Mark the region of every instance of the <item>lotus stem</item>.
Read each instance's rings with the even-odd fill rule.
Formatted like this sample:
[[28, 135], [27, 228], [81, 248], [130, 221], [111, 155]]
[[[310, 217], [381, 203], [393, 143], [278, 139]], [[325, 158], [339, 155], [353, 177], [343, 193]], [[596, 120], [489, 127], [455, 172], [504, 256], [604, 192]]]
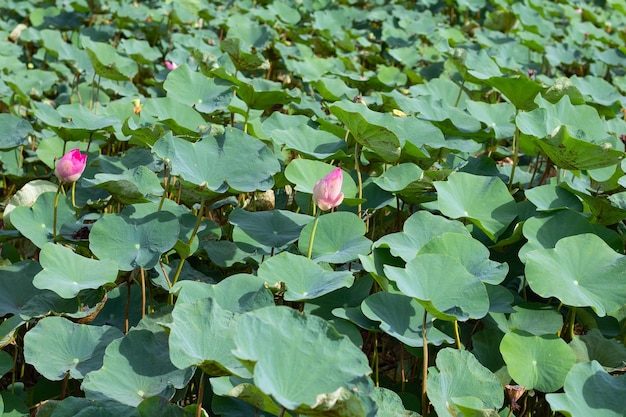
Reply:
[[197, 402], [196, 417], [201, 417], [202, 415], [202, 407], [204, 391], [205, 384], [205, 380], [206, 380], [204, 371], [201, 371], [200, 377], [200, 381], [198, 387]]
[[422, 380], [422, 394], [421, 398], [422, 406], [422, 415], [425, 416], [428, 414], [427, 383], [428, 363], [428, 353], [427, 330], [426, 328], [427, 324], [427, 311], [424, 311], [422, 332], [423, 350], [423, 357]]
[[458, 320], [454, 320], [454, 327], [455, 339], [458, 351], [463, 349], [462, 343], [461, 345], [460, 334], [459, 329]]
[[57, 211], [59, 199], [59, 195], [62, 188], [62, 182], [59, 182], [59, 183], [55, 197], [55, 199], [53, 207], [53, 240], [56, 240], [57, 234]]
[[307, 259], [311, 259], [312, 255], [313, 244], [317, 226], [319, 218], [319, 214], [320, 212], [319, 211], [316, 215], [312, 229], [311, 233], [311, 237], [310, 237], [307, 255]]

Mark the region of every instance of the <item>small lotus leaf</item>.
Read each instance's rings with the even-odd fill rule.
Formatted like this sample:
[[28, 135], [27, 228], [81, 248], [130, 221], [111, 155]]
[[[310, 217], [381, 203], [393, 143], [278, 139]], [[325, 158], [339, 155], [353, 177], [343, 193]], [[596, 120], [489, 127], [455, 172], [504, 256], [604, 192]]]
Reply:
[[555, 335], [544, 335], [538, 336], [516, 330], [506, 334], [501, 341], [500, 348], [503, 358], [507, 365], [508, 372], [517, 383], [524, 386], [528, 389], [535, 389], [545, 392], [552, 392], [562, 387], [567, 374], [574, 364], [576, 360], [574, 352], [563, 339], [559, 338]]
[[114, 196], [117, 200], [123, 204], [143, 203], [148, 202], [156, 196], [160, 196], [164, 191], [156, 174], [145, 166], [139, 166], [134, 168], [127, 170], [120, 174], [96, 174], [94, 179], [83, 179], [84, 186], [90, 186], [104, 189]]
[[444, 215], [453, 218], [467, 218], [479, 227], [492, 241], [496, 241], [518, 214], [515, 202], [504, 183], [498, 177], [485, 177], [459, 172], [450, 176], [446, 182], [438, 181], [433, 183], [437, 190], [439, 208]]
[[327, 159], [339, 156], [345, 156], [346, 148], [346, 142], [340, 138], [329, 132], [322, 130], [315, 129], [306, 124], [302, 124], [286, 129], [273, 129], [270, 135], [275, 144], [282, 145], [287, 149], [291, 149], [316, 159]]
[[[380, 322], [380, 329], [408, 346], [417, 347], [423, 347], [423, 326], [425, 310], [422, 305], [410, 297], [400, 294], [395, 294], [384, 292], [378, 292], [371, 295], [362, 302], [361, 307], [362, 312], [368, 319]], [[433, 317], [428, 315], [426, 333], [428, 343], [438, 346], [444, 343], [453, 343], [453, 339], [433, 326]]]
[[446, 348], [438, 353], [436, 360], [436, 367], [430, 367], [428, 371], [428, 381], [427, 390], [428, 396], [434, 407], [440, 417], [454, 417], [459, 414], [454, 405], [456, 398], [472, 398], [477, 403], [481, 404], [481, 408], [497, 410], [501, 407], [504, 400], [504, 394], [500, 383], [496, 376], [480, 364], [476, 358], [469, 351]]
[[354, 275], [349, 271], [329, 271], [324, 269], [315, 262], [303, 256], [295, 255], [287, 252], [283, 252], [268, 259], [262, 263], [257, 272], [259, 278], [272, 287], [283, 282], [286, 288], [284, 299], [288, 301], [302, 301], [316, 298], [343, 287], [350, 287], [354, 281]]
[[81, 42], [88, 54], [96, 73], [102, 77], [117, 81], [126, 81], [134, 77], [138, 71], [137, 63], [131, 59], [118, 54], [115, 48], [108, 44], [100, 42], [93, 42], [89, 37], [81, 36]]
[[[353, 390], [355, 387], [363, 397], [372, 393], [373, 385], [367, 376], [371, 371], [366, 356], [347, 338], [338, 334], [336, 330], [324, 320], [315, 316], [303, 315], [293, 309], [285, 307], [268, 307], [241, 315], [235, 337], [236, 350], [232, 352], [253, 372], [255, 385], [263, 392], [273, 397], [277, 403], [291, 410], [313, 416], [324, 415], [332, 410], [345, 409], [340, 415], [351, 416], [363, 415], [365, 406]], [[291, 343], [294, 338], [308, 343]], [[311, 363], [317, 364], [312, 368]]]
[[226, 81], [207, 77], [201, 73], [191, 71], [188, 65], [184, 64], [173, 71], [169, 73], [163, 87], [167, 91], [168, 96], [183, 104], [192, 106], [201, 113], [210, 114], [217, 111], [225, 111], [233, 95], [233, 89], [232, 84]]
[[0, 131], [4, 133], [0, 139], [0, 150], [7, 150], [15, 148], [21, 145], [25, 145], [28, 141], [28, 137], [33, 131], [32, 125], [25, 119], [6, 113], [2, 113], [0, 116]]
[[[53, 241], [55, 192], [45, 192], [37, 198], [32, 207], [24, 206], [16, 207], [11, 213], [11, 222], [16, 229], [23, 235], [29, 239], [37, 246], [41, 248], [47, 243]], [[57, 233], [59, 233], [62, 226], [67, 223], [76, 223], [75, 212], [68, 198], [59, 197], [57, 212]]]
[[401, 268], [384, 265], [384, 271], [387, 277], [395, 282], [400, 290], [405, 294], [418, 300], [426, 309], [429, 313], [438, 318], [449, 321], [456, 320], [464, 321], [470, 318], [482, 318], [487, 314], [489, 307], [489, 301], [485, 285], [468, 272], [462, 264], [453, 257], [440, 254], [421, 254], [406, 264], [405, 268]]
[[235, 225], [233, 232], [233, 241], [251, 244], [256, 247], [271, 248], [281, 248], [288, 244], [295, 242], [299, 238], [302, 228], [314, 219], [310, 216], [304, 215], [284, 210], [275, 210], [251, 212], [236, 208], [231, 213], [229, 217], [229, 223]]
[[106, 284], [115, 282], [118, 273], [117, 262], [111, 259], [95, 260], [78, 255], [72, 250], [66, 247], [48, 242], [40, 251], [40, 262], [43, 270], [34, 277], [33, 283], [37, 288], [52, 290], [64, 298], [75, 298], [82, 289], [96, 289]]
[[593, 234], [582, 234], [563, 238], [558, 241], [554, 249], [539, 249], [528, 253], [525, 271], [529, 286], [538, 294], [545, 298], [556, 297], [561, 300], [564, 304], [577, 307], [592, 307], [596, 313], [601, 317], [623, 306], [626, 295], [626, 288], [623, 284], [623, 277], [626, 270], [626, 256], [617, 253], [612, 249], [599, 237]]
[[[31, 364], [43, 375], [50, 380], [61, 380], [69, 373], [70, 378], [81, 379], [89, 372], [97, 370], [101, 367], [105, 349], [112, 341], [123, 336], [122, 332], [114, 327], [106, 326], [92, 326], [84, 324], [76, 324], [62, 317], [46, 317], [39, 321], [36, 326], [28, 331], [24, 338], [24, 355], [27, 362]], [[55, 340], [51, 345], [48, 340]]]
[[551, 211], [568, 208], [575, 211], [582, 211], [583, 206], [580, 200], [575, 195], [563, 188], [555, 185], [542, 185], [544, 186], [535, 187], [525, 192], [526, 197], [536, 206], [538, 211]]
[[106, 214], [92, 226], [90, 234], [90, 248], [99, 259], [110, 259], [116, 261], [120, 270], [129, 271], [138, 266], [149, 269], [156, 265], [161, 255], [172, 248], [176, 242], [179, 234], [179, 227], [178, 220], [171, 212], [156, 212], [141, 218], [132, 218], [119, 214]]
[[613, 376], [606, 372], [596, 360], [589, 362], [579, 363], [572, 367], [565, 380], [564, 393], [552, 394], [547, 394], [546, 399], [552, 410], [563, 412], [572, 417], [585, 417], [593, 415], [595, 417], [622, 417], [626, 408], [626, 397], [624, 393], [626, 389], [626, 375]]
[[596, 329], [590, 329], [587, 334], [581, 335], [576, 335], [570, 343], [570, 347], [574, 350], [578, 362], [585, 362], [596, 361], [602, 365], [608, 372], [618, 371], [622, 369], [626, 366], [626, 347], [614, 339], [608, 339], [603, 336], [600, 330]]
[[369, 254], [372, 242], [364, 236], [366, 229], [364, 222], [355, 214], [348, 212], [336, 212], [322, 215], [318, 218], [314, 236], [312, 236], [314, 223], [309, 223], [303, 228], [298, 242], [300, 253], [307, 254], [311, 239], [313, 239], [311, 257], [316, 261], [323, 261], [333, 263], [344, 263], [357, 259], [359, 255]]

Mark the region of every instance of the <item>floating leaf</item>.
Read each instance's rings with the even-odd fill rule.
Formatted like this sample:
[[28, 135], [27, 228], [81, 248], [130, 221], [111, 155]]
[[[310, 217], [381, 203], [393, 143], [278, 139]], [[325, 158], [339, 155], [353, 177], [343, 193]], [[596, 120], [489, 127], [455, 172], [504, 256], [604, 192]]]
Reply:
[[537, 336], [521, 331], [514, 331], [506, 334], [503, 338], [500, 346], [500, 350], [512, 378], [519, 384], [524, 386], [528, 389], [535, 389], [545, 392], [553, 392], [562, 387], [567, 374], [575, 363], [575, 356], [573, 351], [564, 340], [555, 335], [545, 335]]
[[90, 236], [90, 248], [99, 259], [108, 259], [116, 261], [120, 270], [129, 271], [138, 266], [149, 269], [156, 265], [161, 255], [172, 248], [177, 240], [179, 232], [178, 220], [171, 212], [155, 212], [144, 217], [138, 218], [132, 218], [119, 214], [106, 214], [92, 225]]
[[[626, 270], [626, 256], [617, 253], [612, 249], [599, 237], [593, 234], [582, 234], [563, 238], [558, 241], [554, 249], [539, 249], [528, 253], [525, 272], [528, 283], [535, 293], [545, 298], [556, 297], [564, 304], [577, 307], [592, 307], [597, 314], [601, 317], [623, 306], [626, 295], [626, 286], [622, 285], [623, 281], [623, 276]], [[544, 279], [548, 275], [550, 279]]]
[[[123, 333], [114, 327], [106, 326], [93, 326], [82, 324], [76, 324], [62, 317], [46, 317], [39, 321], [36, 326], [28, 331], [24, 338], [24, 354], [26, 362], [34, 366], [38, 372], [50, 380], [56, 381], [64, 379], [67, 374], [73, 379], [82, 379], [87, 373], [100, 369], [106, 347], [114, 340], [122, 337]], [[53, 339], [55, 343], [48, 343]]]
[[455, 417], [458, 413], [454, 406], [455, 400], [462, 398], [466, 399], [470, 398], [481, 404], [481, 408], [497, 410], [501, 407], [504, 400], [502, 387], [499, 381], [487, 368], [483, 367], [469, 351], [446, 348], [437, 353], [436, 367], [430, 367], [428, 371], [428, 382], [427, 389], [428, 397], [440, 417]]
[[[273, 186], [273, 180], [272, 175], [279, 171], [280, 167], [278, 162], [272, 152], [262, 143], [238, 129], [228, 128], [223, 135], [218, 137], [208, 136], [197, 142], [191, 143], [168, 134], [161, 139], [153, 146], [153, 152], [158, 156], [168, 161], [173, 175], [179, 175], [184, 180], [196, 185], [205, 187], [216, 193], [225, 193], [231, 188], [238, 191], [245, 192], [259, 190], [267, 190]], [[248, 155], [245, 165], [241, 163], [242, 155]]]
[[505, 231], [508, 226], [517, 216], [517, 208], [514, 200], [504, 183], [498, 177], [485, 177], [459, 172], [449, 176], [447, 182], [437, 181], [433, 183], [437, 190], [439, 208], [444, 215], [453, 218], [467, 218], [479, 227], [492, 241], [496, 241], [499, 236]]
[[333, 263], [345, 263], [356, 259], [360, 255], [365, 255], [369, 253], [372, 242], [364, 236], [366, 229], [364, 222], [355, 214], [347, 212], [336, 212], [323, 215], [318, 218], [314, 236], [312, 238], [313, 222], [306, 225], [302, 230], [298, 243], [299, 250], [303, 254], [307, 254], [310, 241], [313, 239], [311, 258], [318, 262], [323, 261]]
[[552, 410], [564, 412], [573, 417], [585, 417], [593, 415], [595, 417], [621, 417], [626, 409], [626, 398], [623, 394], [626, 389], [626, 375], [613, 376], [604, 371], [599, 363], [594, 361], [576, 364], [568, 373], [564, 384], [564, 393], [552, 394], [547, 394], [546, 399]]
[[106, 284], [115, 282], [118, 271], [116, 262], [110, 259], [98, 260], [87, 258], [77, 254], [69, 248], [57, 244], [47, 243], [40, 251], [40, 262], [43, 270], [34, 277], [33, 284], [38, 288], [52, 290], [64, 298], [75, 298], [82, 289], [96, 289]]
[[286, 290], [283, 298], [288, 301], [301, 301], [316, 298], [343, 287], [350, 287], [354, 281], [354, 277], [350, 271], [329, 271], [325, 270], [315, 262], [303, 256], [295, 255], [287, 252], [283, 252], [270, 258], [261, 264], [257, 273], [260, 279], [264, 280], [271, 289], [280, 283], [284, 283]]
[[[336, 330], [324, 320], [315, 316], [303, 315], [290, 308], [284, 307], [268, 307], [242, 315], [235, 336], [236, 349], [233, 353], [253, 372], [255, 385], [266, 394], [270, 395], [281, 405], [296, 412], [312, 416], [324, 415], [332, 410], [343, 409], [341, 414], [348, 417], [364, 415], [365, 401], [361, 396], [368, 396], [374, 387], [367, 376], [371, 371], [366, 357], [348, 338], [339, 335]], [[290, 343], [294, 339], [307, 341], [307, 343]], [[359, 395], [355, 394], [355, 389], [359, 389]], [[315, 367], [310, 366], [314, 361]]]

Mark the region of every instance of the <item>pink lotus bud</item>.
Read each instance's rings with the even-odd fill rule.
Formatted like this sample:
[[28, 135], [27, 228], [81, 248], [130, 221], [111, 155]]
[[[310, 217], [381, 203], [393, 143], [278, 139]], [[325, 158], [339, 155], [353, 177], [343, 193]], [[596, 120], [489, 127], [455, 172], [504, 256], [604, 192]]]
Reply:
[[74, 182], [78, 180], [83, 172], [86, 166], [87, 155], [80, 153], [79, 149], [73, 149], [68, 152], [56, 163], [55, 174], [61, 182]]
[[167, 69], [170, 70], [170, 71], [175, 69], [179, 67], [178, 66], [177, 64], [170, 61], [165, 61], [164, 64]]
[[318, 181], [313, 188], [313, 202], [323, 211], [331, 209], [340, 205], [344, 198], [344, 194], [341, 191], [343, 176], [341, 168], [336, 168], [326, 176]]

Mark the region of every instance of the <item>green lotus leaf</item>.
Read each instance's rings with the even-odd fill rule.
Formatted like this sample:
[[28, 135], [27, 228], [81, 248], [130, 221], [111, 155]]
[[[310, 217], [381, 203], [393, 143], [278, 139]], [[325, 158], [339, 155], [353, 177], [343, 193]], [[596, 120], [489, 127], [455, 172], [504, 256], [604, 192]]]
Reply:
[[570, 342], [570, 346], [574, 351], [577, 358], [577, 362], [585, 362], [596, 361], [601, 364], [606, 371], [611, 372], [618, 371], [624, 368], [626, 364], [626, 347], [614, 339], [608, 339], [602, 335], [601, 331], [597, 329], [590, 329], [587, 334], [581, 335], [575, 335], [573, 340]]
[[183, 388], [192, 377], [194, 369], [190, 368], [182, 370], [176, 368], [170, 361], [168, 342], [168, 336], [165, 330], [135, 328], [129, 332], [122, 338], [112, 341], [106, 349], [101, 368], [86, 374], [81, 387], [85, 392], [87, 399], [107, 401], [114, 400], [122, 404], [135, 407], [145, 399], [154, 396], [158, 396], [169, 400], [174, 394], [176, 389]]
[[477, 119], [486, 125], [488, 129], [493, 131], [495, 139], [505, 139], [513, 137], [515, 129], [515, 125], [511, 122], [514, 120], [515, 112], [514, 106], [508, 103], [489, 104], [484, 102], [470, 101], [467, 104], [468, 112]]
[[0, 315], [5, 316], [9, 314], [19, 315], [24, 305], [32, 298], [44, 292], [33, 285], [32, 280], [42, 269], [39, 263], [32, 260], [24, 260], [14, 264], [0, 267]]
[[[41, 248], [47, 243], [53, 241], [54, 214], [55, 192], [45, 192], [40, 195], [32, 206], [20, 206], [15, 208], [11, 213], [11, 222], [15, 228], [37, 246]], [[62, 226], [67, 223], [76, 223], [75, 212], [68, 198], [59, 197], [57, 212], [57, 234], [59, 233]]]
[[[273, 186], [273, 175], [280, 170], [279, 164], [272, 152], [261, 142], [237, 129], [228, 128], [222, 136], [216, 137], [208, 136], [197, 142], [193, 143], [168, 135], [160, 139], [153, 147], [153, 152], [159, 157], [168, 161], [173, 175], [179, 175], [183, 180], [196, 185], [205, 187], [216, 193], [225, 193], [231, 188], [238, 191], [245, 192], [260, 190], [267, 190]], [[240, 163], [242, 155], [250, 155], [245, 164]]]
[[[541, 216], [531, 217], [524, 222], [523, 229], [524, 236], [529, 241], [519, 250], [519, 258], [525, 263], [528, 252], [538, 249], [543, 249], [554, 248], [558, 241], [565, 237], [587, 233], [591, 233], [596, 235], [603, 239], [609, 246], [615, 250], [622, 250], [623, 246], [623, 242], [619, 236], [615, 231], [599, 225], [590, 223], [587, 217], [581, 213], [569, 210], [560, 210]], [[567, 227], [562, 226], [567, 223]]]
[[626, 288], [623, 284], [623, 276], [626, 270], [626, 256], [617, 253], [606, 244], [601, 238], [594, 234], [583, 234], [563, 238], [558, 241], [554, 249], [539, 249], [528, 253], [525, 271], [529, 286], [539, 295], [546, 298], [557, 297], [564, 304], [577, 307], [592, 307], [598, 316], [603, 317], [609, 312], [614, 311], [623, 306], [626, 295]]
[[0, 140], [0, 150], [7, 150], [15, 148], [21, 145], [25, 145], [28, 141], [28, 136], [33, 133], [32, 125], [25, 119], [6, 113], [2, 113], [0, 116], [0, 131], [4, 132]]
[[502, 385], [510, 384], [512, 378], [508, 372], [504, 361], [500, 352], [500, 344], [504, 334], [497, 329], [487, 328], [474, 334], [472, 338], [472, 354], [477, 358], [479, 362], [493, 373], [500, 381]]
[[415, 164], [409, 163], [404, 163], [391, 167], [380, 176], [375, 179], [374, 181], [378, 186], [384, 190], [392, 192], [399, 192], [406, 189], [411, 183], [421, 180], [423, 176], [423, 170]]
[[563, 188], [555, 185], [542, 185], [528, 190], [525, 192], [526, 198], [536, 206], [538, 211], [544, 211], [548, 212], [556, 210], [565, 209], [582, 212], [583, 207], [581, 202], [575, 195]]
[[513, 311], [509, 314], [501, 313], [490, 313], [489, 317], [497, 326], [502, 332], [507, 333], [511, 331], [518, 330], [524, 331], [537, 336], [548, 334], [557, 334], [563, 325], [563, 316], [554, 307], [536, 303], [523, 303], [512, 307]]
[[346, 155], [346, 142], [340, 138], [329, 132], [322, 130], [316, 129], [306, 124], [302, 124], [288, 129], [274, 129], [270, 134], [273, 142], [279, 145], [284, 145], [285, 149], [291, 149], [316, 159], [329, 159]]
[[20, 206], [32, 206], [40, 195], [46, 192], [56, 192], [58, 185], [45, 180], [34, 180], [27, 183], [18, 191], [12, 196], [6, 205], [3, 214], [3, 219], [5, 224], [5, 228], [11, 228], [10, 215], [14, 208]]
[[583, 417], [587, 416], [602, 417], [622, 417], [626, 407], [626, 398], [623, 394], [626, 389], [626, 375], [613, 376], [606, 372], [597, 361], [575, 364], [567, 375], [564, 385], [564, 393], [552, 394], [547, 394], [546, 399], [552, 410], [562, 412], [571, 417]]
[[[324, 320], [315, 316], [303, 315], [293, 309], [285, 307], [268, 307], [242, 315], [238, 324], [235, 336], [235, 343], [237, 347], [233, 352], [253, 374], [254, 384], [264, 393], [273, 397], [278, 404], [296, 412], [312, 416], [328, 415], [335, 410], [343, 410], [339, 415], [352, 416], [364, 416], [368, 406], [366, 397], [373, 391], [373, 384], [367, 376], [371, 371], [366, 356], [348, 338], [339, 335], [335, 329]], [[291, 343], [294, 338], [308, 343]], [[317, 364], [312, 368], [311, 363]]]
[[373, 396], [373, 398], [376, 402], [378, 406], [378, 410], [377, 417], [420, 417], [420, 415], [413, 411], [406, 410], [399, 395], [392, 390], [380, 387], [376, 387]]
[[447, 181], [435, 181], [434, 185], [438, 193], [438, 202], [440, 211], [445, 215], [452, 218], [467, 218], [484, 232], [494, 243], [518, 215], [515, 202], [504, 183], [498, 177], [485, 177], [459, 172], [449, 176]]
[[[380, 323], [380, 329], [408, 346], [423, 347], [423, 325], [425, 310], [422, 305], [410, 297], [400, 294], [395, 294], [384, 292], [377, 292], [364, 299], [361, 305], [362, 313], [369, 319]], [[430, 315], [427, 319], [426, 335], [428, 343], [438, 346], [444, 343], [453, 343], [454, 340], [433, 326], [433, 319]]]
[[220, 49], [228, 54], [238, 71], [244, 71], [253, 70], [260, 66], [264, 61], [263, 57], [257, 53], [249, 53], [242, 50], [241, 45], [241, 39], [231, 37], [223, 40], [220, 44]]
[[237, 95], [250, 109], [263, 110], [275, 105], [281, 105], [289, 103], [293, 101], [299, 101], [295, 93], [285, 90], [280, 83], [260, 78], [255, 78], [251, 80], [241, 83], [236, 90]]
[[384, 265], [385, 275], [396, 283], [398, 287], [404, 294], [417, 299], [433, 317], [448, 321], [459, 320], [464, 321], [470, 318], [483, 318], [489, 310], [489, 301], [485, 285], [477, 279], [457, 260], [453, 257], [441, 254], [420, 254], [406, 264], [405, 268], [401, 268]]
[[538, 94], [545, 89], [537, 82], [531, 80], [524, 76], [518, 76], [516, 77], [493, 77], [487, 80], [488, 84], [496, 88], [518, 109], [528, 111], [537, 108], [537, 104], [534, 101]]
[[170, 359], [173, 365], [180, 369], [184, 369], [194, 366], [201, 368], [208, 376], [219, 376], [236, 375], [248, 378], [252, 376], [230, 352], [236, 347], [233, 338], [239, 314], [221, 308], [214, 298], [203, 298], [189, 303], [177, 302], [172, 313], [172, 322], [164, 324], [170, 329], [169, 344]]
[[128, 134], [139, 134], [144, 141], [151, 145], [155, 143], [155, 139], [159, 137], [163, 134], [163, 129], [160, 129], [159, 123], [172, 130], [173, 134], [195, 138], [210, 131], [210, 126], [204, 119], [200, 113], [190, 106], [181, 105], [178, 101], [171, 97], [157, 97], [147, 99], [143, 105], [140, 116], [136, 122], [133, 118], [127, 119], [125, 127], [129, 129], [123, 133]]
[[81, 36], [80, 40], [82, 45], [88, 54], [96, 73], [102, 77], [117, 81], [126, 81], [133, 78], [138, 73], [138, 67], [136, 62], [131, 59], [118, 54], [115, 48], [108, 44], [100, 42], [95, 42], [85, 36]]
[[324, 269], [315, 262], [303, 256], [295, 255], [287, 252], [283, 252], [268, 259], [262, 263], [257, 272], [259, 279], [263, 280], [271, 288], [282, 283], [287, 287], [283, 298], [288, 301], [300, 301], [313, 299], [344, 287], [350, 287], [354, 281], [354, 275], [349, 271], [328, 271]]
[[193, 106], [196, 110], [202, 113], [209, 114], [219, 111], [226, 111], [233, 94], [233, 89], [232, 84], [226, 81], [207, 77], [201, 73], [192, 71], [188, 65], [184, 64], [169, 73], [163, 87], [167, 91], [168, 96], [179, 102], [189, 106]]
[[553, 392], [562, 387], [567, 374], [574, 364], [576, 360], [574, 352], [565, 341], [554, 335], [545, 335], [537, 336], [518, 330], [506, 333], [499, 346], [508, 371], [513, 379], [519, 384], [524, 386], [528, 389], [534, 389], [545, 392]]
[[55, 400], [50, 400], [38, 408], [38, 414], [45, 417], [116, 417], [141, 417], [136, 408], [121, 404], [115, 401], [95, 401], [80, 397], [76, 397], [70, 396], [61, 401]]
[[[232, 377], [221, 377], [211, 378], [211, 386], [216, 396], [213, 400], [213, 410], [216, 412], [224, 408], [226, 412], [234, 412], [234, 409], [244, 416], [246, 412], [255, 413], [259, 412], [259, 416], [274, 416], [280, 414], [280, 408], [270, 396], [266, 394], [259, 388], [253, 384], [251, 379], [246, 379], [230, 376]], [[218, 405], [216, 408], [216, 400]]]
[[366, 106], [359, 103], [354, 103], [346, 101], [334, 103], [329, 110], [348, 128], [357, 142], [375, 152], [383, 161], [390, 162], [394, 162], [399, 159], [402, 147], [405, 143], [399, 139], [396, 133], [388, 127], [394, 125], [392, 116], [379, 113], [369, 110]]
[[92, 226], [90, 234], [90, 248], [99, 259], [108, 259], [116, 261], [120, 270], [129, 271], [138, 266], [149, 269], [156, 265], [161, 255], [171, 249], [176, 242], [179, 234], [179, 226], [178, 219], [172, 214], [168, 212], [156, 212], [141, 218], [132, 218], [119, 214], [105, 214]]
[[488, 249], [477, 240], [470, 236], [447, 232], [433, 238], [424, 245], [417, 254], [437, 253], [450, 256], [458, 260], [464, 267], [469, 272], [482, 282], [494, 285], [501, 283], [507, 275], [509, 269], [507, 263], [499, 263], [489, 259], [490, 254]]
[[496, 376], [480, 364], [476, 358], [468, 351], [445, 348], [438, 353], [436, 360], [436, 367], [430, 367], [428, 371], [428, 377], [427, 394], [439, 416], [444, 417], [454, 417], [459, 414], [454, 405], [456, 399], [474, 399], [475, 404], [480, 404], [481, 408], [497, 410], [501, 407], [504, 400], [504, 394], [500, 383]]
[[391, 233], [384, 236], [374, 243], [374, 248], [384, 247], [388, 247], [393, 255], [401, 258], [407, 262], [413, 259], [427, 242], [439, 235], [446, 233], [452, 233], [463, 234], [469, 236], [469, 232], [461, 222], [449, 220], [442, 216], [437, 216], [427, 211], [423, 210], [417, 212], [412, 215], [405, 221], [402, 232]]
[[148, 202], [163, 193], [163, 188], [156, 174], [148, 168], [144, 166], [139, 166], [134, 168], [127, 170], [120, 174], [96, 174], [94, 179], [83, 179], [83, 185], [89, 187], [94, 187], [104, 189], [115, 197], [121, 204], [131, 204]]
[[284, 210], [276, 210], [252, 212], [246, 211], [236, 207], [231, 213], [229, 217], [229, 222], [235, 226], [233, 233], [233, 241], [237, 243], [242, 243], [249, 244], [256, 247], [271, 249], [272, 248], [281, 248], [296, 241], [300, 237], [300, 233], [303, 227], [312, 221], [313, 217]]
[[[144, 400], [138, 405], [137, 410], [141, 417], [150, 417], [154, 416], [169, 417], [193, 417], [197, 416], [197, 410], [198, 404], [192, 404], [185, 407], [184, 408], [176, 404], [170, 403], [159, 397], [152, 397]], [[200, 415], [207, 415], [205, 410], [204, 413]]]
[[307, 254], [311, 239], [314, 239], [311, 253], [311, 258], [318, 262], [343, 263], [357, 259], [359, 255], [367, 255], [370, 251], [372, 242], [364, 236], [366, 229], [364, 222], [355, 214], [347, 212], [326, 213], [318, 218], [315, 233], [312, 238], [313, 222], [309, 223], [302, 229], [298, 243], [298, 248], [302, 254]]
[[[87, 373], [100, 369], [106, 347], [114, 340], [122, 337], [123, 333], [116, 328], [108, 326], [92, 326], [84, 324], [77, 324], [61, 317], [46, 317], [39, 321], [36, 326], [28, 331], [24, 338], [24, 354], [26, 362], [34, 366], [38, 372], [50, 380], [62, 380], [68, 374], [73, 379], [82, 379]], [[54, 339], [55, 343], [50, 345], [49, 341]]]
[[234, 274], [214, 285], [188, 280], [180, 281], [172, 287], [171, 292], [177, 294], [177, 302], [184, 303], [189, 303], [204, 298], [213, 298], [219, 305], [222, 309], [238, 313], [243, 313], [275, 304], [273, 295], [254, 275], [244, 274]]
[[13, 369], [13, 359], [11, 355], [7, 352], [3, 351], [0, 351], [0, 377], [4, 376], [4, 375], [12, 369]]
[[117, 262], [110, 259], [96, 260], [84, 257], [64, 246], [48, 243], [40, 251], [40, 262], [43, 270], [36, 275], [33, 280], [33, 285], [38, 288], [51, 290], [64, 298], [75, 298], [82, 289], [96, 289], [107, 284], [113, 284], [117, 278], [118, 268]]

